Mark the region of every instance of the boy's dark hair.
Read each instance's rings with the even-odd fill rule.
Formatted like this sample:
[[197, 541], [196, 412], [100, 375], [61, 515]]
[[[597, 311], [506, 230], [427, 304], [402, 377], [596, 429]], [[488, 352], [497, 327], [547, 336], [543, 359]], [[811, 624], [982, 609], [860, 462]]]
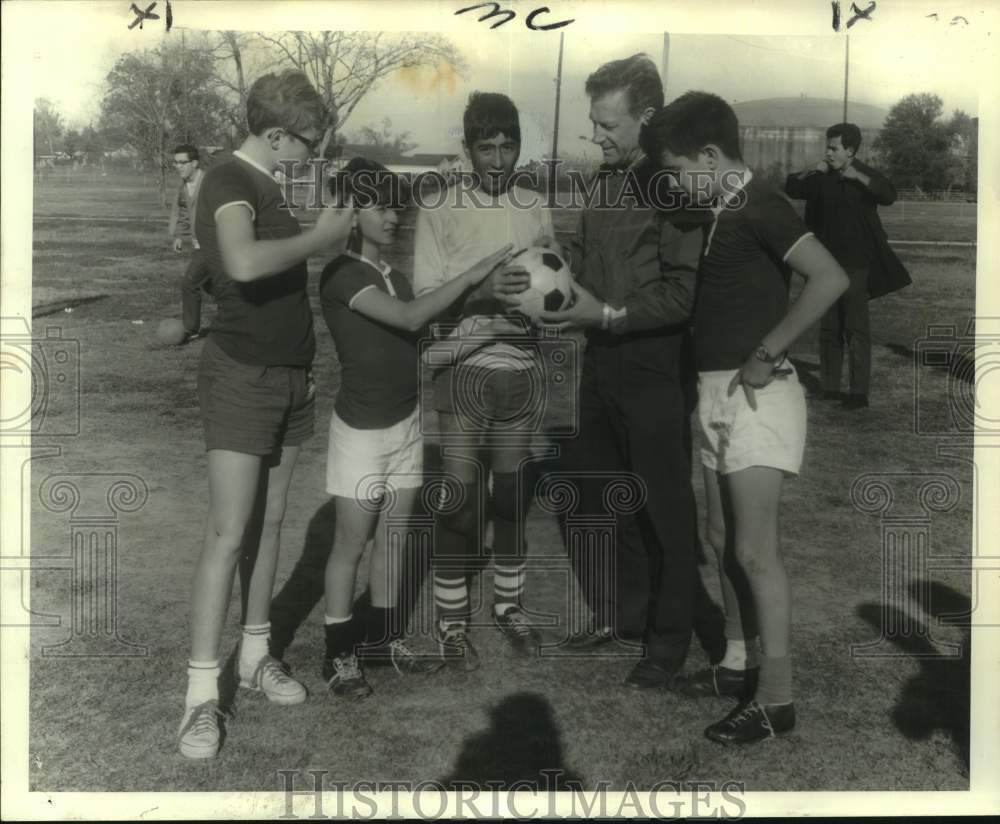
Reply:
[[620, 90], [625, 90], [630, 113], [633, 117], [637, 117], [648, 108], [661, 109], [664, 103], [664, 95], [661, 79], [654, 63], [648, 56], [640, 53], [623, 59], [612, 61], [601, 66], [586, 79], [585, 92], [592, 99], [597, 99]]
[[199, 151], [194, 145], [184, 143], [179, 145], [174, 148], [173, 153], [174, 155], [179, 154], [187, 154], [189, 160], [195, 161], [199, 160]]
[[648, 124], [642, 127], [640, 135], [640, 145], [647, 156], [657, 162], [664, 148], [676, 155], [694, 158], [705, 145], [714, 144], [730, 159], [743, 160], [740, 148], [739, 124], [734, 111], [721, 97], [710, 93], [695, 91], [689, 91], [672, 102], [653, 116]]
[[475, 91], [471, 94], [463, 116], [464, 139], [467, 146], [471, 149], [474, 142], [485, 139], [489, 140], [501, 133], [513, 141], [520, 142], [521, 136], [518, 111], [512, 100], [504, 94]]
[[380, 206], [395, 209], [405, 208], [409, 200], [410, 188], [407, 180], [402, 176], [393, 172], [379, 162], [362, 157], [356, 157], [351, 159], [343, 169], [337, 172], [330, 178], [329, 188], [337, 206], [344, 207], [349, 197], [353, 208], [367, 208]]
[[305, 74], [296, 70], [286, 70], [276, 74], [272, 73], [264, 75], [256, 80], [250, 89], [247, 100], [247, 120], [250, 133], [260, 135], [265, 129], [277, 127], [301, 132], [310, 128], [321, 129], [330, 121], [336, 120], [331, 117], [322, 99]]
[[861, 132], [858, 126], [852, 123], [845, 122], [836, 124], [828, 128], [826, 132], [827, 139], [835, 137], [840, 137], [842, 145], [846, 149], [851, 149], [856, 155], [861, 143]]

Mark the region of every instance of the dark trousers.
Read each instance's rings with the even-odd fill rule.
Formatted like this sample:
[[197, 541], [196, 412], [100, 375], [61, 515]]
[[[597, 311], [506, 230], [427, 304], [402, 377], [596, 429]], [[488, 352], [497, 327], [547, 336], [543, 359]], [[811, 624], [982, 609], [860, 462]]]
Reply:
[[192, 253], [187, 267], [181, 281], [182, 323], [185, 331], [194, 334], [200, 330], [201, 322], [202, 289], [211, 293], [211, 285], [208, 268], [204, 256], [200, 250], [194, 249]]
[[[627, 345], [595, 345], [592, 340], [585, 354], [579, 399], [579, 436], [565, 446], [563, 467], [573, 473], [579, 498], [577, 508], [563, 519], [563, 533], [574, 572], [598, 626], [613, 626], [621, 637], [640, 633], [646, 642], [647, 655], [680, 667], [689, 649], [697, 592], [701, 589], [696, 566], [696, 508], [691, 482], [691, 445], [690, 416], [693, 406], [693, 385], [683, 380], [677, 369], [659, 371]], [[643, 482], [645, 499], [633, 514], [622, 511], [634, 508], [624, 491], [614, 492], [614, 474], [635, 473]], [[615, 539], [585, 541], [571, 534], [574, 524], [605, 522], [610, 513], [616, 523]]]
[[845, 268], [850, 280], [849, 288], [823, 316], [820, 331], [820, 355], [822, 388], [827, 391], [840, 391], [845, 346], [848, 352], [849, 368], [849, 393], [869, 395], [871, 368], [871, 345], [868, 288], [868, 268]]

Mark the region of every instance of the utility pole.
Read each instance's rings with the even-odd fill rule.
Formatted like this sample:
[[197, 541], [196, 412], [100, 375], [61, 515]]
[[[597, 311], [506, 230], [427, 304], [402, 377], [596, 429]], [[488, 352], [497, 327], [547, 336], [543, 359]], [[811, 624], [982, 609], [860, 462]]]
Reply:
[[849, 35], [845, 35], [845, 59], [844, 82], [843, 115], [842, 122], [847, 122], [848, 104], [848, 90], [849, 68]]
[[560, 108], [561, 81], [563, 57], [564, 33], [560, 32], [558, 61], [557, 66], [557, 73], [555, 81], [556, 88], [553, 137], [551, 159], [554, 161], [558, 159], [558, 143]]
[[665, 32], [663, 38], [663, 46], [661, 68], [661, 80], [664, 93], [664, 99], [668, 101], [667, 94], [667, 87], [669, 56], [669, 33]]

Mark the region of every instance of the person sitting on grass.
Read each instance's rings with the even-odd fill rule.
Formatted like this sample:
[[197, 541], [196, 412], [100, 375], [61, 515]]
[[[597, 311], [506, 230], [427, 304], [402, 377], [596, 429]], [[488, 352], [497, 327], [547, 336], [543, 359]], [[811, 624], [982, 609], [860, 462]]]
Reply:
[[214, 163], [201, 184], [194, 228], [215, 288], [218, 310], [200, 359], [198, 388], [207, 449], [209, 513], [205, 541], [194, 572], [191, 627], [192, 637], [185, 711], [178, 733], [180, 751], [186, 758], [213, 758], [219, 751], [219, 647], [236, 571], [239, 565], [246, 603], [238, 663], [239, 685], [263, 693], [272, 703], [288, 705], [304, 702], [307, 692], [269, 655], [269, 612], [288, 488], [300, 447], [312, 435], [315, 391], [310, 372], [315, 346], [308, 293], [306, 258], [346, 239], [351, 215], [346, 209], [320, 209], [313, 229], [303, 233], [273, 176], [282, 161], [306, 162], [320, 144], [328, 115], [322, 99], [302, 72], [288, 71], [261, 77], [251, 87], [247, 102], [249, 135], [238, 150]]
[[[731, 713], [705, 730], [706, 737], [723, 744], [756, 742], [791, 730], [795, 726], [790, 641], [790, 585], [779, 547], [779, 504], [783, 480], [800, 471], [806, 433], [806, 408], [803, 390], [787, 356], [789, 348], [846, 291], [849, 281], [839, 264], [803, 224], [784, 195], [754, 177], [740, 155], [738, 119], [729, 105], [712, 93], [688, 92], [654, 115], [640, 134], [644, 151], [675, 176], [681, 188], [714, 214], [699, 267], [693, 333], [703, 445], [701, 450], [708, 511], [707, 535], [718, 557], [726, 617], [727, 652], [721, 666], [693, 674], [678, 685], [687, 695], [737, 695], [744, 699]], [[789, 267], [807, 280], [799, 298], [789, 307], [788, 291]], [[755, 628], [759, 627], [761, 650], [758, 678], [754, 681]]]
[[[400, 568], [399, 547], [388, 540], [387, 516], [397, 520], [411, 513], [423, 481], [423, 442], [417, 405], [419, 383], [417, 343], [420, 329], [473, 289], [510, 258], [511, 244], [501, 247], [448, 282], [416, 299], [408, 278], [383, 261], [381, 252], [395, 241], [401, 199], [400, 179], [379, 164], [357, 157], [332, 182], [334, 194], [352, 203], [352, 229], [347, 251], [330, 262], [321, 274], [320, 289], [323, 315], [334, 340], [341, 367], [341, 383], [330, 425], [326, 488], [336, 501], [336, 524], [333, 546], [325, 571], [325, 622], [326, 652], [321, 672], [332, 696], [363, 697], [372, 692], [361, 668], [365, 665], [391, 665], [400, 673], [428, 673], [441, 667], [441, 659], [418, 658], [401, 639], [404, 630], [397, 602]], [[369, 578], [371, 604], [364, 616], [351, 614], [357, 572], [366, 543], [375, 535]]]

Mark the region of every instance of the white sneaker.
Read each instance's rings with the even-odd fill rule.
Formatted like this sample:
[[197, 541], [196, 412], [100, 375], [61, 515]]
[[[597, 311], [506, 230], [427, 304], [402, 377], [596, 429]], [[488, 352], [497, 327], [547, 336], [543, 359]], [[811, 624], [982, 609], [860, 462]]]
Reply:
[[180, 753], [190, 759], [205, 759], [217, 757], [220, 745], [219, 710], [217, 700], [213, 699], [187, 709], [178, 731]]
[[300, 683], [287, 675], [279, 661], [269, 655], [264, 655], [258, 663], [252, 675], [248, 678], [241, 673], [240, 686], [257, 691], [262, 691], [271, 702], [282, 705], [292, 705], [301, 703], [306, 700], [307, 694], [305, 687]]

